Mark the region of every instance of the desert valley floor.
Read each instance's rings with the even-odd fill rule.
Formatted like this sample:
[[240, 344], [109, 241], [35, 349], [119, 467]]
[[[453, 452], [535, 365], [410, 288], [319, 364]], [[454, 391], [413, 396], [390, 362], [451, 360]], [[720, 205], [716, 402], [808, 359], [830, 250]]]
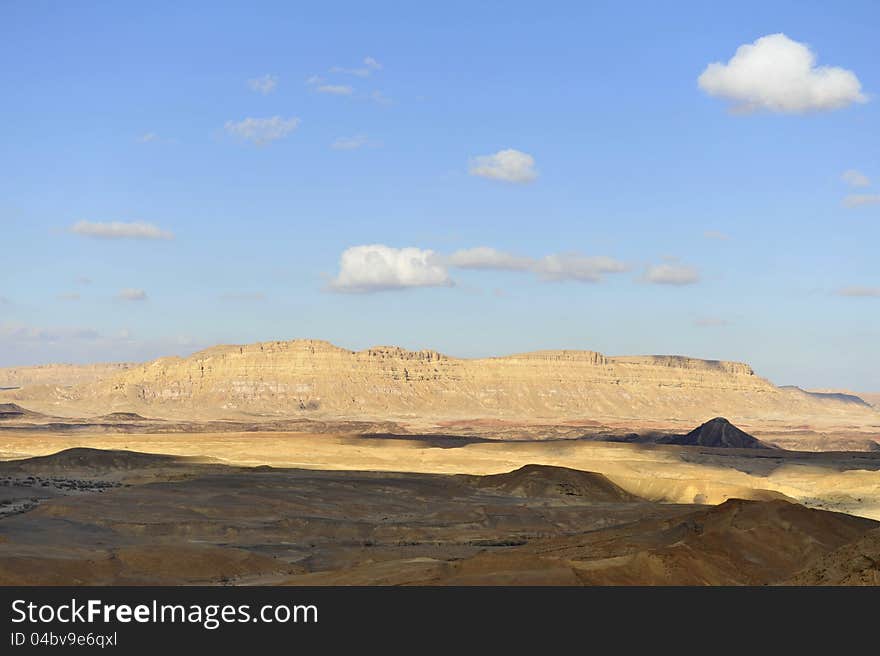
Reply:
[[667, 584], [880, 583], [880, 454], [873, 452], [825, 453], [568, 440], [496, 442], [449, 437], [378, 437], [348, 433], [83, 433], [5, 430], [0, 435], [0, 584]]

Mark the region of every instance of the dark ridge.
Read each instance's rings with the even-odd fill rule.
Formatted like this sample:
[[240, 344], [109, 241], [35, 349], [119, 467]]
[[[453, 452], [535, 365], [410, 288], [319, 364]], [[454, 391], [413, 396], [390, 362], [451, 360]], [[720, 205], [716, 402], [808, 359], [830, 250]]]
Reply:
[[805, 390], [796, 386], [789, 385], [787, 386], [781, 386], [781, 389], [794, 390], [815, 398], [831, 400], [867, 407], [873, 407], [872, 405], [857, 395], [840, 392], [818, 392]]
[[514, 496], [533, 497], [575, 497], [582, 501], [611, 502], [629, 502], [642, 500], [619, 487], [602, 474], [556, 466], [534, 464], [530, 464], [509, 472], [475, 477], [477, 487], [497, 490]]
[[26, 409], [15, 403], [0, 403], [0, 420], [7, 419], [16, 419], [24, 417], [36, 417], [41, 416], [40, 414]]
[[690, 446], [696, 446], [722, 448], [780, 450], [776, 446], [765, 443], [738, 428], [723, 417], [717, 417], [708, 421], [685, 435], [674, 435], [661, 438], [657, 443]]
[[0, 463], [0, 470], [7, 470], [35, 472], [55, 471], [66, 472], [73, 469], [97, 472], [111, 471], [112, 472], [171, 465], [187, 459], [182, 457], [159, 454], [153, 454], [121, 450], [108, 450], [80, 447], [63, 450], [46, 456], [39, 456], [18, 460], [11, 460]]

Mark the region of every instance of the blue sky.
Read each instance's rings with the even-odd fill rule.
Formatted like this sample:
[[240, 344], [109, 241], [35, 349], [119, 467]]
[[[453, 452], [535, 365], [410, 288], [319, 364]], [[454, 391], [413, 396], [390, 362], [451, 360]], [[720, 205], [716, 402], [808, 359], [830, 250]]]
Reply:
[[[667, 353], [746, 361], [777, 384], [880, 390], [880, 109], [880, 62], [876, 40], [880, 4], [851, 2], [832, 15], [826, 3], [612, 3], [442, 3], [434, 8], [396, 3], [83, 3], [5, 2], [0, 9], [0, 121], [0, 223], [4, 244], [0, 280], [0, 366], [66, 361], [137, 359], [187, 353], [212, 343], [315, 337], [354, 349], [390, 343], [469, 357], [548, 348], [594, 349], [610, 354]], [[811, 51], [818, 69], [798, 64]]]

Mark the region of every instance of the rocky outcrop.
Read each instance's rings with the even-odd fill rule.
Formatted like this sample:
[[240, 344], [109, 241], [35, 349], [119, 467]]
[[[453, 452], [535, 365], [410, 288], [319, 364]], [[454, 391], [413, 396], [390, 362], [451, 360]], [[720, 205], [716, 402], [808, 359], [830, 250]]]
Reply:
[[701, 425], [686, 435], [678, 435], [659, 440], [660, 443], [680, 445], [720, 448], [755, 449], [777, 449], [777, 447], [763, 442], [738, 428], [722, 417], [717, 417]]
[[97, 381], [117, 374], [135, 365], [134, 363], [104, 363], [80, 365], [72, 364], [53, 364], [32, 366], [0, 368], [0, 388], [16, 388], [35, 385], [68, 386]]
[[411, 351], [395, 347], [378, 347], [353, 352], [319, 340], [295, 340], [236, 346], [217, 346], [184, 358], [164, 358], [128, 368], [113, 376], [91, 383], [32, 395], [27, 389], [11, 395], [24, 406], [46, 412], [86, 415], [120, 411], [155, 417], [229, 417], [244, 414], [360, 418], [426, 417], [433, 418], [587, 419], [598, 417], [629, 419], [679, 419], [701, 421], [707, 416], [722, 415], [743, 419], [797, 416], [806, 419], [860, 411], [876, 416], [876, 411], [839, 402], [781, 390], [759, 376], [746, 364], [671, 356], [612, 357], [589, 351], [545, 351], [482, 359], [456, 359], [431, 350]]

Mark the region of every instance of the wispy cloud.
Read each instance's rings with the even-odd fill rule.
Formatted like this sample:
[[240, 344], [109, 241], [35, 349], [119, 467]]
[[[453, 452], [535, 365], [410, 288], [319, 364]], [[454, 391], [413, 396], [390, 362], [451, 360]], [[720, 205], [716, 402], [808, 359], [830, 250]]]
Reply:
[[703, 233], [704, 237], [708, 239], [725, 241], [730, 239], [730, 236], [726, 233], [714, 230], [708, 230]]
[[378, 90], [374, 90], [370, 95], [370, 99], [374, 102], [378, 104], [385, 105], [389, 105], [393, 102], [391, 98], [387, 96], [382, 92]]
[[458, 250], [449, 257], [449, 262], [451, 266], [464, 269], [488, 270], [527, 271], [533, 268], [536, 262], [533, 258], [520, 256], [497, 250], [491, 247], [482, 246], [473, 248]]
[[660, 264], [648, 266], [643, 277], [645, 281], [653, 284], [674, 285], [682, 286], [697, 283], [700, 279], [700, 274], [696, 268], [675, 262], [668, 262]]
[[175, 236], [169, 231], [164, 230], [151, 223], [137, 221], [131, 222], [112, 221], [108, 222], [95, 222], [83, 220], [77, 222], [69, 229], [72, 233], [82, 236], [104, 239], [134, 239], [157, 240], [169, 240]]
[[869, 99], [861, 92], [861, 83], [852, 71], [837, 67], [816, 65], [816, 54], [805, 44], [792, 40], [783, 33], [763, 36], [750, 44], [741, 45], [726, 64], [718, 62], [709, 64], [698, 79], [698, 86], [709, 95], [723, 98], [729, 101], [735, 113], [750, 113], [762, 110], [780, 113], [798, 113], [838, 109], [854, 103], [864, 103]]
[[329, 146], [335, 150], [354, 150], [366, 147], [374, 147], [380, 144], [378, 142], [370, 140], [366, 135], [358, 135], [351, 137], [339, 137]]
[[377, 60], [372, 57], [366, 57], [363, 61], [363, 66], [348, 68], [345, 67], [335, 66], [330, 69], [330, 73], [337, 74], [343, 74], [352, 75], [363, 78], [369, 77], [372, 73], [382, 69], [383, 67]]
[[158, 141], [160, 137], [156, 133], [152, 132], [147, 132], [138, 137], [138, 141], [141, 143], [152, 143]]
[[473, 158], [470, 163], [469, 172], [472, 175], [510, 183], [522, 184], [532, 182], [536, 179], [538, 174], [535, 168], [535, 160], [531, 155], [514, 149], [505, 149], [490, 155], [478, 156]]
[[116, 298], [123, 301], [144, 301], [148, 298], [146, 293], [143, 289], [127, 288], [120, 291]]
[[284, 118], [278, 115], [268, 118], [255, 118], [249, 117], [237, 122], [227, 121], [224, 129], [230, 134], [241, 139], [251, 141], [257, 145], [262, 146], [287, 137], [300, 126], [300, 119], [296, 117]]
[[850, 194], [843, 199], [842, 203], [844, 207], [851, 208], [880, 204], [880, 194]]
[[344, 96], [351, 96], [354, 92], [353, 86], [345, 85], [337, 85], [327, 84], [316, 87], [316, 91], [319, 93]]
[[628, 265], [611, 257], [603, 256], [586, 256], [575, 253], [547, 255], [536, 262], [534, 269], [540, 278], [546, 281], [574, 281], [595, 283], [603, 280], [605, 274], [620, 273], [628, 270]]
[[858, 170], [853, 169], [849, 169], [840, 176], [843, 182], [852, 187], [868, 187], [871, 183], [869, 178]]
[[227, 292], [220, 295], [219, 300], [231, 302], [249, 302], [264, 301], [266, 297], [262, 292]]
[[272, 93], [276, 89], [278, 82], [278, 77], [270, 74], [266, 74], [264, 75], [250, 79], [247, 82], [248, 87], [253, 91], [265, 95]]
[[700, 327], [726, 327], [732, 325], [731, 321], [727, 319], [715, 317], [708, 317], [704, 318], [699, 318], [694, 320], [694, 325]]
[[58, 295], [58, 300], [67, 301], [79, 301], [81, 298], [80, 294], [76, 292], [70, 292], [68, 293], [63, 293]]
[[858, 286], [848, 286], [837, 290], [837, 294], [841, 296], [847, 297], [880, 298], [880, 287]]

